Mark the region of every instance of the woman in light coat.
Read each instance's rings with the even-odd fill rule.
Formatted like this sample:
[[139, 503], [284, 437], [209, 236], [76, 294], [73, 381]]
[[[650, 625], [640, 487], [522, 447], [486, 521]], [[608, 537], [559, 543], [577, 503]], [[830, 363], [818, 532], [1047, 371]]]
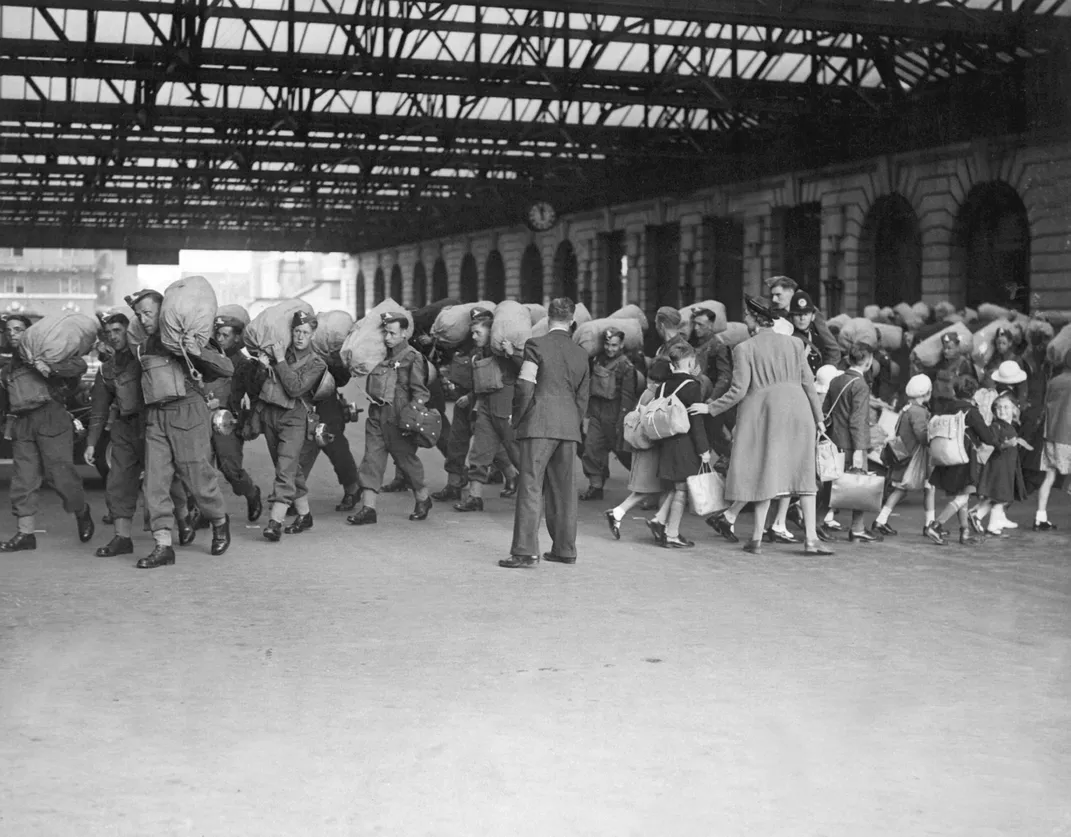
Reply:
[[816, 464], [815, 447], [818, 429], [825, 429], [813, 376], [801, 341], [774, 332], [775, 314], [752, 297], [746, 297], [746, 321], [753, 336], [733, 349], [733, 379], [729, 391], [714, 401], [692, 405], [688, 412], [717, 416], [739, 403], [734, 443], [726, 481], [726, 496], [735, 501], [731, 507], [709, 519], [707, 523], [730, 541], [737, 541], [733, 527], [740, 510], [749, 502], [756, 504], [753, 536], [744, 549], [758, 555], [771, 499], [786, 495], [799, 495], [804, 514], [806, 535], [805, 551], [809, 554], [827, 555], [832, 553], [819, 543], [815, 525]]

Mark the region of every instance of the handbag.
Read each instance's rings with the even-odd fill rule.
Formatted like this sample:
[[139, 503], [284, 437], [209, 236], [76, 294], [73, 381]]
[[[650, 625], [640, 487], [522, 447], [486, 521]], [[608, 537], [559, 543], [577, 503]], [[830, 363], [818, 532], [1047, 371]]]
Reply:
[[693, 514], [706, 518], [729, 505], [725, 499], [725, 480], [723, 476], [712, 469], [710, 465], [703, 463], [696, 475], [688, 477], [686, 481], [690, 504]]
[[833, 482], [830, 501], [831, 508], [874, 513], [881, 511], [885, 477], [852, 468]]
[[819, 436], [816, 446], [816, 473], [819, 483], [834, 481], [844, 474], [844, 458], [841, 452], [824, 432]]
[[[688, 379], [680, 383], [673, 392], [667, 395], [663, 394], [649, 402], [640, 417], [645, 433], [653, 440], [659, 440], [685, 434], [690, 430], [690, 421], [687, 409], [677, 395], [680, 390], [695, 379]], [[665, 393], [665, 384], [662, 384], [660, 392]]]

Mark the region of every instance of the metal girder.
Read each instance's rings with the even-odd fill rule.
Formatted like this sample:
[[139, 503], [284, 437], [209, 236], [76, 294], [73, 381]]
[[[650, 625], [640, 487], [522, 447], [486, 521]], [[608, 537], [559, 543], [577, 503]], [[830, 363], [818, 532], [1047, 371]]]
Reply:
[[[562, 100], [619, 105], [653, 105], [699, 107], [707, 109], [788, 112], [814, 109], [819, 99], [854, 97], [854, 91], [848, 85], [817, 87], [811, 83], [723, 78], [689, 74], [589, 70], [584, 72], [561, 68], [458, 61], [398, 59], [387, 57], [340, 59], [334, 56], [205, 49], [192, 77], [202, 84], [321, 91], [343, 90], [486, 97], [490, 96], [551, 101]], [[0, 54], [18, 58], [0, 58], [0, 75], [147, 81], [172, 81], [158, 68], [168, 60], [168, 50], [157, 46], [92, 45], [0, 39]], [[180, 74], [173, 74], [173, 81], [189, 81]]]
[[[457, 4], [481, 8], [494, 8], [646, 19], [679, 20], [699, 23], [767, 27], [910, 38], [937, 42], [952, 35], [983, 43], [1013, 42], [1017, 37], [1025, 48], [1061, 45], [1069, 35], [1068, 22], [1044, 16], [1025, 21], [1010, 12], [928, 3], [891, 2], [887, 0], [809, 0], [793, 3], [770, 3], [763, 0], [661, 0], [587, 0], [580, 9], [573, 0], [494, 0]], [[277, 22], [330, 23], [353, 16], [318, 10], [308, 11], [222, 4], [214, 4], [209, 13], [212, 17]], [[46, 8], [170, 15], [176, 10], [173, 3], [150, 0], [52, 0]], [[40, 0], [5, 0], [5, 5], [40, 7]], [[411, 3], [412, 8], [454, 5], [439, 3]], [[411, 18], [396, 19], [399, 25]]]

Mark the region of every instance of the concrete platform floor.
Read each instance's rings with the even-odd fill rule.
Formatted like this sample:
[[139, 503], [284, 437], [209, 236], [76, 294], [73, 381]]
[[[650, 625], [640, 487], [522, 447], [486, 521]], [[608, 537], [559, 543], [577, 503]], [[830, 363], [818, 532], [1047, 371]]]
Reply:
[[[379, 526], [356, 530], [331, 511], [339, 492], [325, 460], [314, 473], [314, 531], [267, 544], [232, 497], [236, 541], [226, 557], [210, 558], [204, 532], [171, 569], [135, 571], [129, 558], [97, 559], [74, 539], [73, 524], [50, 495], [38, 552], [0, 556], [0, 836], [75, 835], [457, 835], [467, 837], [622, 835], [1071, 835], [1071, 520], [1067, 495], [1053, 497], [1061, 532], [1043, 537], [1025, 531], [977, 549], [931, 547], [922, 537], [918, 498], [892, 521], [904, 534], [880, 546], [840, 546], [834, 559], [815, 560], [790, 547], [769, 548], [759, 559], [723, 543], [693, 517], [685, 527], [701, 544], [690, 552], [653, 548], [642, 523], [629, 520], [621, 543], [610, 539], [598, 505], [585, 505], [577, 566], [544, 565], [534, 572], [504, 571], [494, 564], [509, 548], [513, 506], [494, 495], [484, 515], [460, 515], [439, 504], [425, 524], [408, 523], [409, 498], [384, 497]], [[269, 484], [268, 459], [259, 441], [249, 459], [259, 484]], [[441, 459], [427, 453], [432, 487], [442, 485]], [[91, 496], [97, 515], [105, 510], [99, 485]], [[1010, 515], [1028, 525], [1033, 514], [1021, 507]], [[624, 493], [617, 468], [612, 501]], [[102, 526], [93, 547], [111, 536]]]

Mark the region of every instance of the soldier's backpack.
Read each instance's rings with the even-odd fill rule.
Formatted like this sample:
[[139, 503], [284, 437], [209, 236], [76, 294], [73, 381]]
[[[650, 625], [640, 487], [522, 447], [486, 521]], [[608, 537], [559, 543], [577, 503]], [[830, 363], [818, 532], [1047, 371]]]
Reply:
[[938, 466], [953, 466], [967, 464], [969, 459], [966, 443], [966, 413], [961, 411], [951, 415], [937, 415], [930, 418], [928, 425], [929, 448], [932, 464]]

